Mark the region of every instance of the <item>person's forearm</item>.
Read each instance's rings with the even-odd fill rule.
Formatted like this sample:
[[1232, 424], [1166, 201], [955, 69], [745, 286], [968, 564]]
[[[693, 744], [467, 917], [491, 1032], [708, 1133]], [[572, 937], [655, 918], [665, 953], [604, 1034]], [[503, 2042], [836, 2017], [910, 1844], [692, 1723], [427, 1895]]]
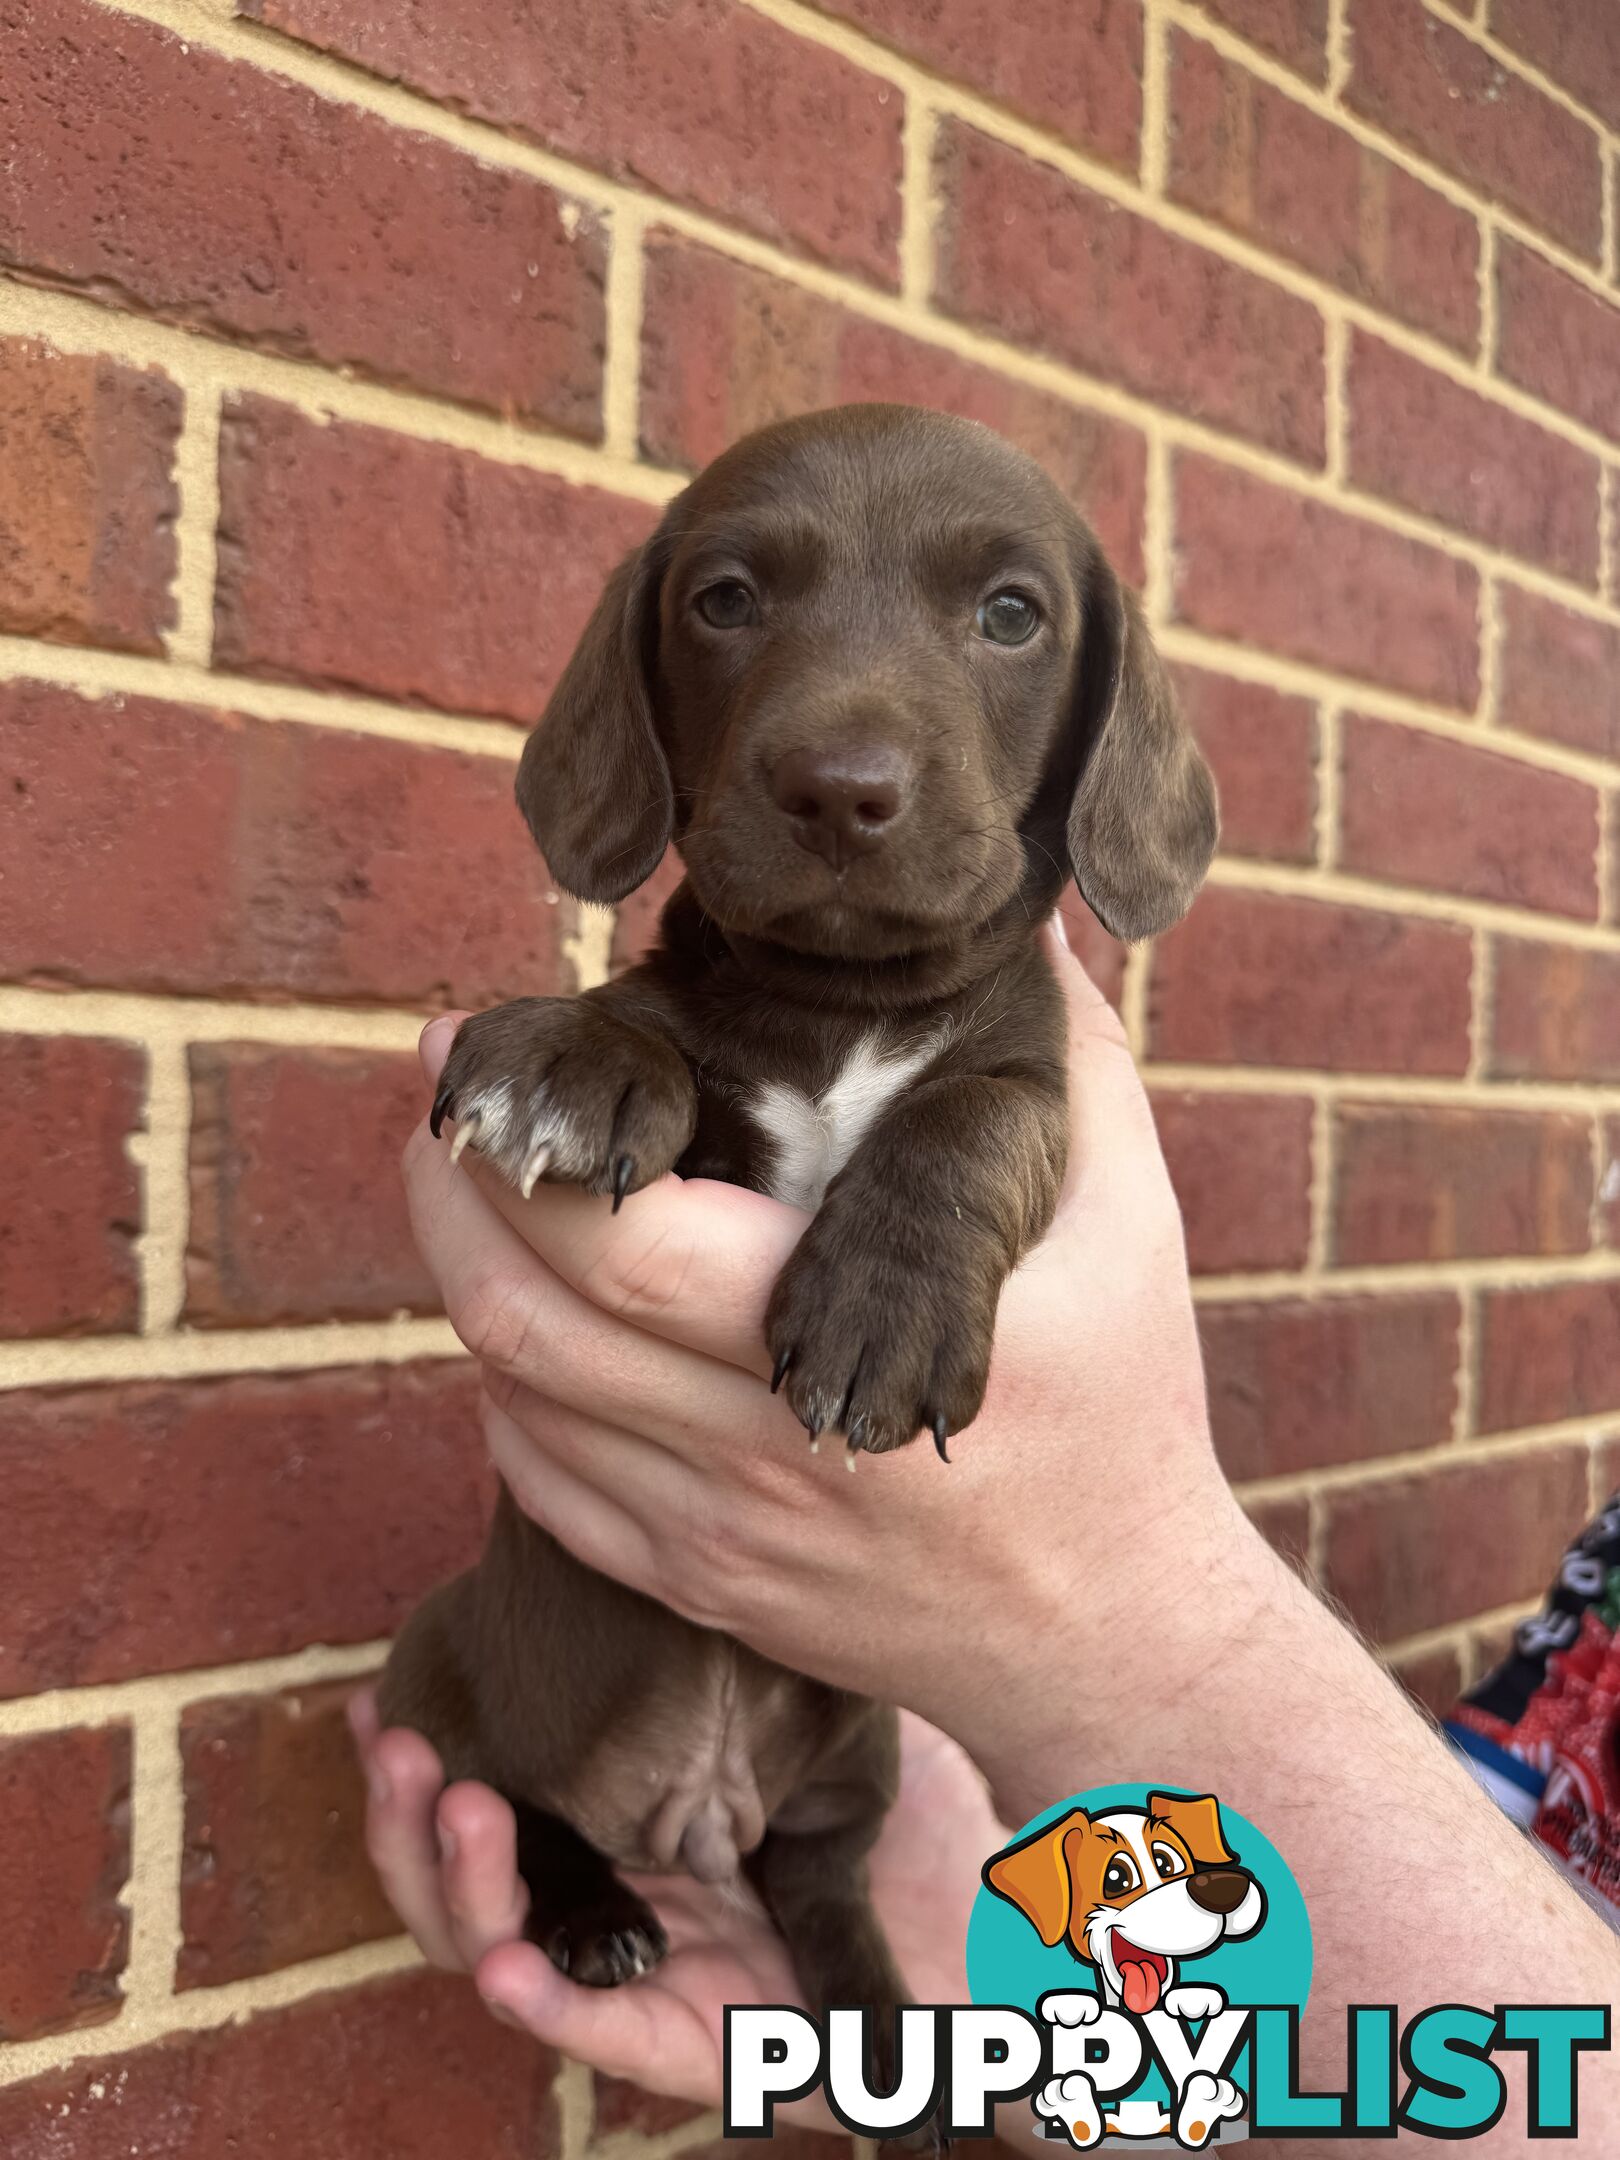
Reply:
[[[1443, 2003], [1614, 2003], [1620, 1990], [1620, 1946], [1531, 1843], [1503, 1817], [1369, 1655], [1250, 1530], [1236, 1510], [1201, 1550], [1141, 1562], [1142, 1600], [1129, 1639], [1087, 1644], [1065, 1636], [1060, 1601], [1036, 1637], [1040, 1682], [1005, 1709], [986, 1708], [958, 1736], [986, 1773], [1004, 1819], [1016, 1824], [1074, 1792], [1116, 1781], [1149, 1780], [1214, 1793], [1271, 1837], [1296, 1877], [1312, 1919], [1316, 1971], [1304, 2029], [1304, 2077], [1324, 2089], [1342, 2088], [1348, 2003], [1392, 2003], [1406, 2015]], [[1614, 2150], [1620, 2135], [1620, 2070], [1609, 2055], [1585, 2056], [1581, 2073], [1581, 2148]], [[1472, 2147], [1483, 2155], [1524, 2149], [1523, 2079], [1509, 2070], [1510, 2106], [1498, 2129]], [[1354, 2149], [1334, 2141], [1324, 2156]]]

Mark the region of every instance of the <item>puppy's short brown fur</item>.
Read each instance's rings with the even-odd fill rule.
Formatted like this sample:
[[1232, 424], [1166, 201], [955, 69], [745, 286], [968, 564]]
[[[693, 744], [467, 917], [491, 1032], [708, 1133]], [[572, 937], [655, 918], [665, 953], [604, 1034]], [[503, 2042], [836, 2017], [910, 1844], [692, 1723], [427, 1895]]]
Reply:
[[[618, 1201], [672, 1170], [778, 1192], [815, 1211], [770, 1301], [767, 1332], [781, 1390], [810, 1432], [877, 1454], [931, 1431], [940, 1449], [980, 1408], [1002, 1282], [1050, 1221], [1064, 1168], [1067, 1130], [1060, 996], [1034, 936], [1071, 873], [1102, 922], [1127, 939], [1161, 931], [1189, 905], [1215, 845], [1215, 796], [1139, 614], [1086, 527], [1037, 467], [984, 428], [910, 408], [859, 405], [766, 429], [723, 455], [673, 502], [654, 535], [615, 571], [521, 763], [517, 798], [559, 883], [588, 901], [619, 900], [677, 843], [687, 868], [651, 958], [579, 999], [527, 999], [467, 1021], [456, 1037], [436, 1109], [515, 1182], [564, 1178]], [[896, 2004], [903, 1990], [865, 1891], [865, 1858], [896, 1788], [893, 1711], [791, 1674], [576, 1563], [503, 1494], [485, 1559], [419, 1609], [394, 1649], [382, 1712], [427, 1734], [451, 1777], [487, 1779], [515, 1804], [533, 1937], [577, 1980], [612, 1985], [657, 1962], [664, 1936], [614, 1865], [748, 1875], [781, 1928], [811, 2007]]]

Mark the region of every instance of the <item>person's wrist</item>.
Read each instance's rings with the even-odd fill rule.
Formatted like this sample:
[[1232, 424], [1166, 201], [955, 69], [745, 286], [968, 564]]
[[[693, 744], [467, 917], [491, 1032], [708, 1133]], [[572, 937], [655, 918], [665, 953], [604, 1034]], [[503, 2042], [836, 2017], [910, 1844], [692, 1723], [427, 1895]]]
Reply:
[[1194, 1480], [1124, 1544], [1104, 1532], [1024, 1568], [974, 1649], [971, 1686], [957, 1685], [952, 1698], [922, 1711], [957, 1740], [985, 1775], [1003, 1820], [1019, 1824], [1075, 1789], [1126, 1779], [1176, 1776], [1175, 1762], [1146, 1759], [1170, 1742], [1169, 1707], [1249, 1624], [1249, 1617], [1275, 1586], [1278, 1562], [1251, 1526], [1214, 1465], [1208, 1477]]

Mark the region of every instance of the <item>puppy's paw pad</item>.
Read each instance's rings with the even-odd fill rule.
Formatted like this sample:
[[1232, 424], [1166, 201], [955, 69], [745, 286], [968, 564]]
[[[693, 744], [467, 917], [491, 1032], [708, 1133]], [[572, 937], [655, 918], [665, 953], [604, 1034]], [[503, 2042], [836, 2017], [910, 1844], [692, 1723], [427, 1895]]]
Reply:
[[668, 1952], [667, 1935], [649, 1908], [628, 1896], [621, 1903], [571, 1917], [548, 1933], [542, 1945], [554, 1965], [579, 1985], [601, 1988], [616, 1987], [654, 1970]]

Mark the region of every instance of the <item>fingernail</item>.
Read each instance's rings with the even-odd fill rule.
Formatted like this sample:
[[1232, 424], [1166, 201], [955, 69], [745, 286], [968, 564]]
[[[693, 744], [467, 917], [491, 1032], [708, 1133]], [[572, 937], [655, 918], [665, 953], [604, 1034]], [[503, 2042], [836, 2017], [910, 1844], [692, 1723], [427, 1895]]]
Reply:
[[489, 2015], [504, 2025], [516, 2030], [523, 2030], [520, 2019], [501, 2002], [486, 1996], [480, 1997]]
[[379, 1766], [373, 1765], [368, 1769], [368, 1783], [373, 1802], [378, 1805], [385, 1805], [392, 1796], [391, 1782], [386, 1774]]
[[458, 1851], [458, 1842], [454, 1833], [447, 1828], [441, 1826], [438, 1832], [441, 1856], [446, 1861], [454, 1862]]

